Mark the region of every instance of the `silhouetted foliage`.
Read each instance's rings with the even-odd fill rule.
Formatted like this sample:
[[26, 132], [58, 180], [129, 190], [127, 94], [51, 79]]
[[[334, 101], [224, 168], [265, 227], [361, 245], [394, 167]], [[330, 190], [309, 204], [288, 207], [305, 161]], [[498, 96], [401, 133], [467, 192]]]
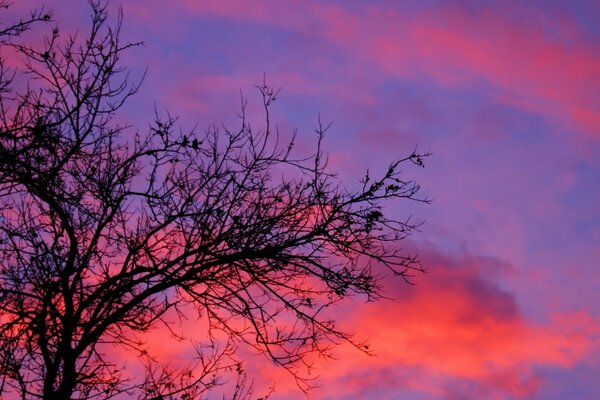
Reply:
[[[0, 83], [0, 393], [16, 393], [23, 398], [63, 399], [74, 398], [110, 398], [121, 394], [141, 398], [198, 398], [220, 382], [220, 373], [231, 370], [239, 379], [231, 398], [248, 398], [252, 390], [235, 355], [240, 342], [253, 347], [296, 376], [302, 389], [312, 385], [303, 374], [309, 353], [328, 355], [332, 345], [347, 340], [364, 351], [369, 350], [322, 315], [325, 309], [351, 295], [373, 300], [381, 297], [379, 281], [370, 267], [375, 263], [406, 279], [410, 270], [422, 270], [416, 258], [398, 250], [397, 244], [418, 226], [409, 220], [397, 220], [386, 216], [383, 203], [403, 199], [427, 201], [417, 195], [420, 186], [399, 176], [399, 166], [409, 161], [421, 166], [424, 155], [415, 153], [392, 163], [382, 177], [365, 176], [358, 191], [343, 189], [328, 168], [320, 146], [328, 126], [318, 123], [314, 156], [296, 158], [293, 140], [283, 144], [270, 120], [269, 110], [278, 93], [267, 85], [259, 85], [266, 118], [263, 128], [254, 131], [246, 121], [243, 101], [238, 130], [213, 127], [202, 133], [178, 131], [175, 117], [156, 115], [145, 134], [115, 123], [114, 114], [138, 88], [118, 61], [122, 53], [138, 44], [119, 42], [121, 16], [110, 26], [104, 3], [91, 2], [92, 18], [87, 36], [61, 36], [50, 11], [36, 10], [28, 18], [0, 30], [2, 48], [14, 50], [24, 62], [17, 72], [1, 67]], [[188, 366], [171, 365], [148, 354], [144, 334], [163, 324], [178, 339], [173, 317], [201, 320], [198, 326], [208, 327], [194, 335], [196, 356]], [[145, 368], [145, 375], [136, 380], [108, 355], [116, 347], [135, 353]], [[35, 23], [50, 24], [51, 33], [39, 47], [21, 43], [19, 35]]]

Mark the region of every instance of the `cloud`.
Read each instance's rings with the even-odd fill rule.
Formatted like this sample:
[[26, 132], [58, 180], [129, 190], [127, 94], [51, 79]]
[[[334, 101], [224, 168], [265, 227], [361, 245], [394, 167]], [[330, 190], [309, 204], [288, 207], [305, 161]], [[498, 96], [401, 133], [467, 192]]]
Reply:
[[[346, 58], [344, 68], [354, 68], [358, 63], [372, 66], [374, 76], [381, 73], [399, 79], [431, 79], [448, 88], [475, 86], [487, 93], [498, 102], [536, 114], [574, 130], [600, 137], [600, 119], [598, 111], [600, 84], [595, 78], [600, 74], [600, 54], [597, 44], [574, 40], [584, 34], [578, 31], [568, 15], [549, 15], [521, 3], [513, 5], [509, 14], [504, 6], [496, 5], [474, 8], [459, 5], [420, 9], [410, 12], [374, 5], [344, 8], [333, 4], [294, 2], [279, 3], [271, 1], [251, 2], [236, 1], [222, 2], [218, 1], [198, 2], [187, 1], [184, 6], [186, 10], [200, 16], [217, 17], [242, 26], [249, 23], [259, 24], [284, 32], [296, 32], [312, 42], [326, 41], [333, 48], [342, 49]], [[314, 68], [314, 59], [310, 58], [296, 68], [300, 70], [307, 67]]]
[[[476, 398], [502, 399], [507, 398], [532, 398], [548, 383], [542, 369], [547, 368], [567, 370], [584, 361], [600, 347], [600, 321], [586, 312], [550, 313], [548, 319], [533, 320], [523, 314], [514, 295], [501, 286], [502, 277], [516, 272], [511, 266], [497, 260], [465, 254], [449, 255], [430, 248], [420, 248], [421, 252], [431, 272], [419, 278], [416, 286], [408, 286], [397, 280], [386, 280], [387, 292], [397, 300], [364, 304], [349, 302], [335, 314], [346, 330], [357, 332], [359, 338], [367, 337], [376, 356], [370, 358], [349, 345], [340, 346], [334, 362], [318, 361], [314, 374], [319, 374], [323, 389], [318, 389], [310, 396], [316, 399], [357, 399], [376, 395], [380, 398], [398, 398], [413, 392], [415, 398], [467, 399]], [[258, 381], [263, 385], [271, 379], [280, 382], [276, 393], [283, 398], [295, 398], [295, 388], [283, 374], [270, 366], [260, 372]]]

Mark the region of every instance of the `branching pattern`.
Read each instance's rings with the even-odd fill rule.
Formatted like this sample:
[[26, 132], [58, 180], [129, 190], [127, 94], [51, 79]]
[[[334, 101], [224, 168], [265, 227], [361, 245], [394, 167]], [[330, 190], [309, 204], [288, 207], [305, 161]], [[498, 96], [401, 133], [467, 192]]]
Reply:
[[[416, 183], [400, 176], [399, 166], [409, 163], [423, 167], [424, 154], [415, 153], [391, 163], [382, 177], [365, 176], [355, 192], [340, 187], [321, 150], [323, 137], [329, 126], [318, 121], [315, 153], [307, 158], [295, 157], [294, 140], [283, 142], [270, 120], [270, 109], [279, 92], [265, 84], [257, 85], [263, 100], [265, 122], [261, 129], [254, 130], [246, 120], [244, 99], [241, 107], [239, 128], [212, 127], [202, 133], [178, 131], [176, 117], [157, 114], [145, 134], [114, 123], [114, 114], [138, 89], [119, 62], [120, 55], [137, 44], [119, 42], [121, 15], [111, 26], [104, 3], [92, 2], [91, 28], [85, 38], [74, 35], [63, 38], [55, 26], [41, 49], [18, 43], [19, 34], [33, 23], [51, 23], [51, 12], [34, 11], [29, 18], [0, 30], [1, 44], [17, 50], [23, 56], [28, 88], [19, 94], [13, 88], [14, 74], [2, 67], [0, 77], [0, 392], [11, 391], [27, 399], [110, 398], [124, 394], [141, 398], [198, 398], [220, 382], [219, 372], [235, 370], [239, 378], [233, 398], [248, 398], [251, 392], [234, 351], [240, 342], [251, 346], [294, 375], [304, 390], [313, 384], [304, 376], [310, 352], [327, 356], [334, 344], [346, 340], [368, 353], [368, 348], [322, 315], [328, 307], [351, 295], [377, 300], [381, 295], [378, 279], [371, 268], [375, 263], [387, 267], [391, 273], [407, 280], [412, 270], [423, 270], [415, 257], [398, 249], [397, 243], [417, 228], [419, 223], [387, 217], [383, 204], [404, 199], [425, 202]], [[158, 325], [171, 325], [168, 315], [203, 320], [208, 328], [197, 337], [196, 356], [188, 366], [169, 366], [151, 356], [145, 351], [144, 333]], [[112, 345], [136, 351], [147, 373], [142, 381], [128, 378], [107, 354]]]

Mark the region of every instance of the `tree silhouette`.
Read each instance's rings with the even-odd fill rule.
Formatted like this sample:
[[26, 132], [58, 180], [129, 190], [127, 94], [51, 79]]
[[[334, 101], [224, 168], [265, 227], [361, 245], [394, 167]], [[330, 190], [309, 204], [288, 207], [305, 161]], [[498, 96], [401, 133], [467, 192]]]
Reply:
[[[270, 107], [279, 93], [265, 84], [259, 85], [265, 112], [264, 127], [255, 131], [246, 121], [243, 101], [238, 130], [213, 127], [202, 133], [179, 131], [174, 117], [155, 114], [147, 132], [141, 133], [115, 122], [115, 113], [138, 89], [119, 62], [121, 54], [137, 44], [120, 42], [121, 14], [111, 26], [104, 3], [91, 1], [91, 24], [87, 34], [62, 36], [55, 26], [40, 48], [22, 43], [19, 35], [34, 23], [52, 23], [52, 14], [38, 9], [26, 19], [0, 30], [2, 49], [16, 52], [24, 63], [16, 73], [1, 65], [0, 82], [0, 393], [16, 393], [22, 398], [64, 399], [73, 398], [109, 398], [121, 395], [143, 398], [197, 398], [220, 382], [220, 373], [231, 370], [239, 376], [232, 398], [247, 398], [251, 393], [241, 366], [235, 356], [239, 343], [251, 346], [291, 372], [303, 389], [312, 385], [304, 374], [310, 352], [327, 355], [334, 344], [347, 340], [365, 352], [369, 349], [324, 316], [324, 310], [350, 295], [373, 300], [381, 297], [380, 284], [371, 266], [378, 263], [405, 280], [411, 270], [422, 270], [416, 258], [399, 250], [397, 244], [418, 226], [410, 220], [388, 218], [382, 205], [393, 200], [429, 201], [418, 196], [419, 186], [399, 175], [399, 165], [408, 162], [421, 166], [424, 155], [415, 153], [391, 163], [381, 177], [364, 176], [357, 190], [344, 189], [328, 167], [320, 146], [328, 126], [318, 121], [315, 153], [306, 159], [295, 156], [294, 141], [283, 142], [270, 122]], [[145, 333], [162, 324], [178, 338], [173, 316], [201, 321], [206, 330], [196, 334], [196, 357], [187, 365], [172, 365], [148, 354]], [[146, 370], [142, 379], [131, 378], [108, 354], [116, 347], [135, 353]]]

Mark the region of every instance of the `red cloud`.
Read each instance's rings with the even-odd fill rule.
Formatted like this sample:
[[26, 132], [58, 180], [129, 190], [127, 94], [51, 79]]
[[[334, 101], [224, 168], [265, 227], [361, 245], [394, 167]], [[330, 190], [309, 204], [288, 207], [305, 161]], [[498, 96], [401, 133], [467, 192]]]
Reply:
[[[368, 338], [375, 357], [366, 356], [351, 346], [343, 346], [338, 349], [336, 362], [317, 361], [316, 374], [321, 374], [322, 394], [318, 388], [310, 397], [333, 399], [363, 398], [361, 393], [388, 395], [418, 392], [436, 398], [458, 399], [463, 398], [528, 398], [538, 392], [545, 383], [544, 378], [538, 371], [539, 367], [567, 369], [584, 360], [599, 348], [600, 321], [584, 312], [560, 314], [551, 314], [546, 322], [533, 321], [522, 313], [514, 296], [494, 282], [510, 267], [491, 259], [466, 256], [455, 257], [441, 254], [430, 249], [420, 249], [431, 272], [418, 280], [417, 286], [408, 286], [395, 279], [387, 280], [388, 291], [396, 300], [361, 305], [349, 301], [346, 309], [338, 310], [337, 316], [346, 329]], [[295, 398], [295, 389], [289, 378], [272, 366], [261, 369], [258, 380], [263, 384], [277, 380], [277, 394], [289, 398]]]
[[[398, 279], [385, 279], [386, 293], [396, 300], [363, 304], [352, 300], [331, 311], [344, 329], [369, 339], [369, 345], [375, 356], [369, 357], [348, 344], [338, 347], [334, 362], [315, 359], [314, 377], [319, 375], [323, 390], [315, 389], [310, 398], [344, 399], [363, 398], [380, 393], [382, 397], [408, 393], [417, 393], [434, 398], [460, 399], [465, 398], [528, 398], [536, 394], [546, 383], [538, 367], [569, 369], [600, 349], [600, 320], [584, 312], [550, 314], [546, 320], [533, 321], [522, 312], [515, 297], [498, 283], [505, 274], [514, 272], [510, 266], [493, 259], [465, 255], [455, 256], [444, 254], [429, 248], [418, 249], [430, 271], [427, 275], [418, 277], [416, 286], [408, 286]], [[191, 315], [176, 332], [187, 340], [175, 342], [166, 328], [158, 329], [145, 336], [150, 354], [162, 360], [170, 360], [174, 365], [183, 364], [192, 357], [190, 339], [201, 340], [207, 328]], [[287, 372], [242, 349], [241, 355], [246, 358], [249, 376], [256, 380], [257, 394], [262, 393], [275, 381], [277, 397], [293, 399], [304, 398]], [[127, 362], [130, 373], [137, 371], [137, 354], [114, 353], [115, 358]]]

